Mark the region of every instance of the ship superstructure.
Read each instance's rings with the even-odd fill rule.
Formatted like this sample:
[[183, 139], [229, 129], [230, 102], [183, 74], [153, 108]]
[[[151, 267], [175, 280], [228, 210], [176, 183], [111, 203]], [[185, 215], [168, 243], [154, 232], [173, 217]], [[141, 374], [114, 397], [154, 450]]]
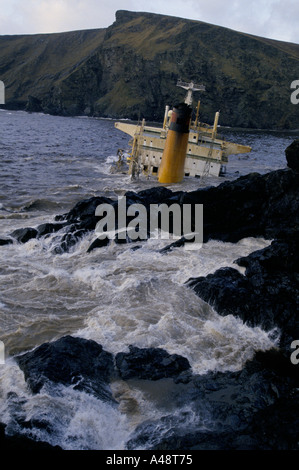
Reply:
[[[227, 164], [229, 155], [234, 154], [247, 153], [251, 151], [251, 147], [230, 142], [225, 141], [217, 136], [217, 130], [219, 118], [219, 110], [215, 114], [213, 126], [200, 122], [199, 117], [200, 101], [198, 101], [196, 109], [196, 116], [194, 121], [190, 121], [188, 140], [185, 152], [184, 176], [195, 176], [202, 177], [208, 175], [218, 176], [225, 171], [225, 165]], [[131, 136], [132, 140], [130, 141], [131, 149], [128, 159], [129, 168], [128, 169], [129, 174], [134, 178], [141, 174], [158, 176], [167, 137], [173, 112], [167, 105], [165, 108], [164, 118], [162, 127], [148, 126], [143, 118], [141, 124], [134, 124], [123, 122], [116, 122], [114, 127]], [[184, 103], [189, 106], [192, 106], [194, 92], [206, 90], [203, 85], [198, 85], [193, 82], [188, 83], [181, 80], [177, 82], [177, 86], [187, 90]], [[120, 150], [119, 155], [119, 168], [121, 165], [122, 154]]]

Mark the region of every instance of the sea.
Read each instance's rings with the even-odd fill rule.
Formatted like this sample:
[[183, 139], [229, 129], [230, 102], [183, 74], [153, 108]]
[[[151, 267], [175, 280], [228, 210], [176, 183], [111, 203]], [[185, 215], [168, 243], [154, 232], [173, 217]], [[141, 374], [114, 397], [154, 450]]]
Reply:
[[[188, 358], [194, 374], [205, 374], [210, 371], [238, 371], [259, 350], [268, 350], [275, 344], [274, 336], [258, 327], [252, 328], [230, 315], [222, 317], [184, 284], [189, 278], [207, 275], [222, 267], [230, 266], [243, 271], [233, 260], [269, 245], [271, 241], [260, 238], [245, 238], [236, 243], [210, 241], [197, 250], [174, 249], [166, 255], [159, 251], [170, 242], [164, 239], [150, 239], [141, 243], [141, 248], [134, 251], [127, 245], [113, 244], [87, 253], [87, 249], [96, 236], [91, 232], [67, 253], [54, 255], [52, 236], [31, 240], [25, 244], [0, 246], [0, 338], [3, 354], [0, 363], [0, 419], [9, 434], [19, 433], [70, 450], [124, 450], [137, 426], [144, 422], [177, 412], [168, 398], [168, 382], [158, 385], [144, 381], [114, 381], [110, 386], [120, 406], [113, 407], [84, 392], [62, 385], [43, 389], [35, 395], [30, 392], [14, 357], [65, 335], [95, 340], [111, 353], [126, 352], [130, 344], [141, 348], [158, 347]], [[129, 137], [115, 128], [113, 120], [87, 117], [65, 117], [19, 111], [0, 110], [0, 238], [5, 238], [16, 229], [54, 221], [55, 216], [66, 213], [79, 201], [95, 196], [105, 196], [116, 199], [130, 190], [136, 191], [160, 185], [155, 178], [132, 180], [128, 174], [111, 174], [110, 167], [117, 159], [117, 149], [129, 150]], [[186, 178], [182, 183], [166, 186], [175, 191], [189, 191], [219, 184], [252, 172], [264, 173], [286, 167], [285, 149], [295, 138], [295, 132], [220, 128], [218, 133], [227, 140], [251, 146], [253, 150], [248, 154], [230, 156], [224, 177]], [[20, 427], [21, 417], [23, 422], [44, 421], [45, 426]]]

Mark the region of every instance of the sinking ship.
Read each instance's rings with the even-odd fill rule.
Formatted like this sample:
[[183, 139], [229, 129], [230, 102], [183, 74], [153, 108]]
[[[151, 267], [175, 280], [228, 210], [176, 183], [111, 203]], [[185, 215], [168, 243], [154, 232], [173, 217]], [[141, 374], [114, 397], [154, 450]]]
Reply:
[[116, 128], [132, 137], [129, 143], [131, 150], [127, 153], [118, 148], [118, 161], [111, 167], [111, 172], [127, 172], [133, 179], [138, 178], [140, 174], [157, 177], [160, 183], [178, 183], [188, 176], [201, 177], [212, 175], [217, 177], [225, 173], [228, 156], [234, 154], [247, 153], [251, 151], [251, 147], [226, 141], [217, 137], [217, 132], [219, 117], [219, 111], [215, 113], [213, 126], [199, 121], [200, 100], [197, 104], [195, 121], [191, 121], [193, 96], [194, 92], [205, 91], [205, 87], [192, 82], [188, 83], [180, 80], [176, 84], [187, 91], [184, 102], [172, 108], [165, 106], [164, 118], [162, 127], [147, 126], [144, 119], [138, 124], [119, 122], [114, 123]]

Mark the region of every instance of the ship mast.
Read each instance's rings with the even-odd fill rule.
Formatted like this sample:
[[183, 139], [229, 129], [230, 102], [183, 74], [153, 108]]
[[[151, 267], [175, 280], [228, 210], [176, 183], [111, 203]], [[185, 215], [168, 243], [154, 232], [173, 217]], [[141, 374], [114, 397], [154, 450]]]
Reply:
[[187, 94], [184, 103], [190, 106], [192, 105], [193, 96], [193, 92], [198, 91], [205, 91], [205, 86], [196, 84], [193, 82], [192, 81], [188, 83], [189, 82], [184, 82], [180, 80], [178, 80], [177, 85], [178, 86], [186, 90], [187, 90]]

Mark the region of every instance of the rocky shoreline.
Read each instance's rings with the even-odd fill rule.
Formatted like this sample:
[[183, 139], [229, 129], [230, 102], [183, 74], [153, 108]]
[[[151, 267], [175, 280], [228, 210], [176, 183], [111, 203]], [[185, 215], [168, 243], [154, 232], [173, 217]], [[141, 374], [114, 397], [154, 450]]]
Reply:
[[[132, 379], [137, 380], [168, 381], [168, 392], [176, 412], [167, 414], [158, 420], [147, 421], [137, 426], [127, 445], [127, 450], [145, 449], [152, 450], [298, 450], [299, 399], [297, 370], [277, 348], [266, 352], [257, 352], [253, 360], [247, 362], [241, 371], [233, 372], [210, 372], [204, 375], [193, 374], [187, 359], [158, 348], [139, 348], [131, 346], [128, 352], [121, 352], [113, 356], [94, 341], [70, 336], [65, 336], [56, 341], [43, 344], [32, 351], [14, 358], [23, 372], [28, 386], [33, 394], [40, 393], [41, 387], [45, 386], [55, 394], [55, 386], [60, 384], [71, 387], [76, 390], [92, 394], [112, 407], [117, 407], [119, 403], [113, 396], [111, 390], [111, 383], [118, 379], [125, 381]], [[5, 425], [0, 425], [0, 441], [2, 449], [23, 448], [30, 450], [63, 450], [58, 446], [51, 448], [49, 444], [35, 441], [22, 435], [4, 435]], [[27, 431], [33, 428], [47, 428], [48, 424], [44, 418], [27, 421], [18, 414], [17, 425]], [[17, 403], [18, 398], [12, 394], [8, 398], [11, 402]]]
[[[265, 175], [251, 174], [212, 188], [201, 189], [189, 193], [172, 191], [162, 187], [126, 194], [127, 206], [138, 202], [149, 208], [150, 204], [204, 204], [204, 243], [211, 239], [234, 242], [246, 237], [263, 237], [272, 242], [267, 247], [235, 261], [239, 269], [223, 268], [208, 276], [186, 280], [187, 286], [216, 309], [220, 315], [235, 315], [251, 326], [259, 326], [277, 336], [277, 347], [267, 352], [257, 351], [253, 360], [247, 362], [240, 372], [210, 372], [202, 376], [193, 374], [187, 359], [159, 349], [140, 349], [130, 345], [129, 352], [120, 352], [114, 357], [95, 342], [80, 338], [64, 337], [55, 342], [44, 344], [30, 352], [15, 358], [32, 393], [38, 393], [46, 382], [59, 383], [92, 393], [112, 406], [119, 406], [111, 392], [110, 385], [114, 378], [144, 380], [168, 380], [171, 384], [171, 396], [178, 413], [167, 415], [158, 421], [147, 422], [138, 426], [127, 445], [128, 449], [144, 448], [158, 450], [182, 449], [187, 450], [234, 450], [238, 449], [261, 450], [298, 450], [299, 430], [298, 398], [299, 366], [291, 361], [292, 343], [299, 339], [298, 304], [299, 292], [299, 140], [295, 140], [285, 151], [289, 168], [271, 172]], [[78, 203], [69, 213], [57, 216], [55, 222], [17, 230], [1, 241], [0, 245], [12, 243], [25, 243], [32, 238], [44, 237], [54, 232], [57, 242], [53, 251], [57, 254], [69, 251], [86, 234], [94, 231], [99, 218], [95, 216], [95, 208], [102, 203], [116, 205], [116, 201], [101, 197], [95, 197]], [[0, 445], [18, 448], [24, 444], [22, 436], [6, 436], [2, 424], [0, 430]], [[174, 248], [183, 245], [187, 241], [183, 238], [164, 248], [165, 257]], [[87, 251], [98, 249], [110, 241], [96, 238]], [[193, 415], [189, 421], [183, 406], [188, 402]], [[207, 412], [213, 427], [202, 426]], [[28, 447], [39, 445], [28, 440]], [[25, 423], [27, 427], [37, 423]], [[242, 275], [239, 268], [246, 270]]]

